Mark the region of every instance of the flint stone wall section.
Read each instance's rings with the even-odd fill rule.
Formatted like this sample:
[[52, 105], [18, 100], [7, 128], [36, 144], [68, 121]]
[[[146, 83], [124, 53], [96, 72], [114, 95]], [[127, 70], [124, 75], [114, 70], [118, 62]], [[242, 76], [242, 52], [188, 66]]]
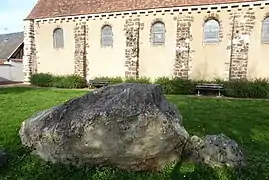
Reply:
[[193, 21], [193, 17], [191, 16], [185, 16], [179, 15], [178, 17], [174, 17], [174, 20], [176, 20], [177, 24], [176, 47], [176, 56], [174, 66], [174, 76], [178, 77], [185, 78], [187, 79], [189, 76], [189, 72], [191, 68], [192, 55], [195, 51], [191, 49], [190, 44], [192, 40], [191, 30], [191, 26]]
[[135, 77], [135, 78], [139, 76], [139, 51], [140, 35], [139, 35], [141, 30], [143, 30], [144, 24], [142, 23], [141, 22], [139, 18], [130, 18], [125, 20], [124, 30], [126, 38], [125, 57], [125, 68], [126, 68], [125, 72], [125, 76], [126, 78], [131, 77]]
[[87, 69], [87, 56], [88, 38], [88, 27], [85, 22], [79, 22], [78, 24], [77, 22], [74, 28], [75, 47], [74, 56], [74, 61], [75, 59], [74, 66], [75, 66], [74, 68], [75, 74], [80, 76], [86, 79]]
[[231, 13], [230, 16], [230, 20], [231, 32], [230, 36], [232, 39], [231, 45], [227, 48], [230, 48], [231, 52], [231, 57], [230, 62], [231, 63], [227, 64], [228, 68], [225, 68], [230, 70], [229, 75], [229, 79], [243, 79], [247, 78], [248, 65], [249, 53], [249, 41], [251, 33], [255, 25], [255, 12], [251, 11], [241, 11], [243, 12]]
[[35, 66], [36, 62], [36, 51], [35, 32], [35, 24], [33, 20], [28, 20], [23, 23], [25, 23], [24, 28], [24, 48], [23, 63], [24, 81], [24, 83], [29, 83], [30, 78], [31, 76], [36, 70]]

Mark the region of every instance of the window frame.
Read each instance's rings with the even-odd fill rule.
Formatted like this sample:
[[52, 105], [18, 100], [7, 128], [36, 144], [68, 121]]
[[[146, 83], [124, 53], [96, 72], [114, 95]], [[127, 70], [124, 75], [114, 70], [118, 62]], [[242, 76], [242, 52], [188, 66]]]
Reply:
[[53, 48], [56, 49], [63, 49], [64, 47], [64, 32], [62, 28], [60, 27], [58, 27], [54, 29], [53, 32]]
[[[152, 24], [151, 29], [151, 34], [152, 44], [155, 45], [165, 45], [165, 41], [166, 41], [165, 35], [166, 31], [164, 22], [160, 21], [156, 21]], [[161, 39], [163, 40], [157, 41], [156, 40], [156, 35], [161, 35]], [[156, 28], [163, 28], [160, 30], [153, 29], [157, 26], [160, 25], [162, 26]]]
[[[107, 25], [102, 26], [101, 31], [101, 47], [113, 47], [114, 41], [113, 34], [113, 30], [111, 25], [105, 24]], [[106, 29], [104, 28], [109, 28], [106, 33], [104, 30]]]
[[[218, 20], [214, 18], [210, 18], [208, 19], [204, 22], [203, 31], [203, 43], [206, 44], [218, 44], [220, 40], [220, 24]], [[211, 26], [213, 27], [210, 27]]]
[[[269, 16], [268, 16], [262, 21], [261, 32], [261, 43], [264, 44], [269, 44]], [[265, 32], [265, 26], [267, 26], [266, 29], [268, 32]]]

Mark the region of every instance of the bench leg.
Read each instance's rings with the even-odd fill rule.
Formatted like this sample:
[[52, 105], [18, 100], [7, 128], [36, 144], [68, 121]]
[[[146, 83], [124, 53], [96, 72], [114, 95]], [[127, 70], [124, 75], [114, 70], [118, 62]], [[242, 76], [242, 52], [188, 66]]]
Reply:
[[200, 91], [198, 89], [198, 93], [197, 96], [200, 96]]
[[221, 94], [219, 89], [218, 94], [217, 98], [218, 97], [221, 97]]

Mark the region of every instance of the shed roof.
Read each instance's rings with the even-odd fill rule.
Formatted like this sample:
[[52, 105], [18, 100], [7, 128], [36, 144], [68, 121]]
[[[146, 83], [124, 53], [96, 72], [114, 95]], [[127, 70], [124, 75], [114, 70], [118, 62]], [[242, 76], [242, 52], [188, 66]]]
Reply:
[[1, 34], [0, 35], [0, 59], [5, 60], [7, 60], [11, 55], [19, 46], [23, 41], [24, 37], [24, 33], [22, 32], [15, 32], [17, 33]]
[[185, 6], [194, 5], [207, 5], [227, 3], [246, 2], [257, 1], [259, 0], [39, 0], [26, 19], [34, 19], [55, 17], [59, 17], [77, 15], [82, 15], [96, 13], [103, 13], [119, 11], [136, 10], [160, 8], [173, 7]]

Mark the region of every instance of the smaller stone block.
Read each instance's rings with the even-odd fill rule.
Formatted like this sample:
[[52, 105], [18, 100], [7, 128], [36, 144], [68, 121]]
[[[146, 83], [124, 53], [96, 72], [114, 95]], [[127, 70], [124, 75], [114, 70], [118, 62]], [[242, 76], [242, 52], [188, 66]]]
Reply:
[[185, 152], [186, 157], [191, 161], [197, 164], [204, 164], [208, 165], [213, 168], [218, 167], [223, 167], [223, 166], [235, 168], [240, 168], [245, 166], [244, 156], [242, 150], [239, 146], [238, 143], [223, 134], [218, 134], [220, 135], [208, 135], [203, 138], [200, 138], [196, 136], [191, 137], [189, 144], [188, 144]]

